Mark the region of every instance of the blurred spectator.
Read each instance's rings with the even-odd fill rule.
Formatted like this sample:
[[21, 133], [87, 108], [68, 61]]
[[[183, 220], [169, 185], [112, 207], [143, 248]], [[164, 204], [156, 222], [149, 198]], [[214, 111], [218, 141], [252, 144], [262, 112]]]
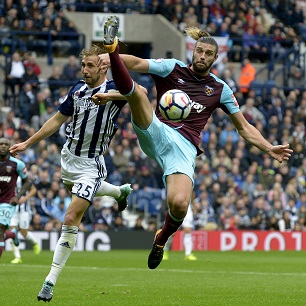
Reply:
[[22, 77], [22, 85], [26, 83], [30, 83], [32, 86], [32, 88], [36, 93], [39, 89], [39, 81], [38, 76], [34, 71], [33, 67], [29, 65], [28, 67], [27, 65], [25, 72]]
[[250, 214], [251, 218], [255, 217], [257, 220], [258, 225], [261, 230], [265, 230], [267, 226], [268, 216], [266, 210], [267, 203], [266, 202], [263, 196], [258, 196], [254, 201], [252, 210], [251, 210]]
[[264, 165], [258, 167], [258, 181], [263, 185], [266, 190], [269, 190], [272, 186], [274, 182], [274, 178], [275, 172], [272, 168], [271, 165], [271, 160], [269, 165], [269, 159], [266, 158], [264, 161], [265, 161]]
[[299, 210], [302, 206], [305, 207], [306, 207], [306, 192], [302, 192], [300, 195], [300, 199], [297, 201], [296, 206]]
[[39, 172], [39, 178], [38, 182], [36, 182], [35, 186], [37, 190], [37, 197], [41, 200], [46, 197], [47, 193], [51, 186], [51, 184], [49, 180], [49, 175], [47, 171], [46, 170]]
[[45, 112], [43, 112], [40, 116], [39, 122], [40, 126], [41, 126], [55, 114], [56, 112], [52, 103], [48, 102], [47, 102], [45, 106], [46, 108]]
[[119, 172], [125, 172], [127, 169], [127, 165], [128, 167], [129, 160], [123, 153], [123, 148], [121, 144], [119, 144], [115, 146], [115, 153], [112, 159], [114, 165]]
[[121, 184], [129, 183], [131, 184], [133, 189], [139, 189], [139, 185], [141, 181], [141, 177], [139, 175], [136, 170], [135, 163], [133, 162], [128, 162], [127, 168], [126, 171], [121, 172], [120, 170], [119, 172], [123, 173], [122, 174], [122, 179]]
[[143, 226], [142, 227], [143, 218], [139, 216], [136, 220], [134, 227], [132, 229], [137, 231], [141, 231], [145, 230]]
[[45, 228], [44, 227], [41, 221], [41, 216], [39, 214], [35, 214], [33, 217], [31, 223], [30, 221], [29, 231], [41, 231]]
[[115, 231], [119, 231], [128, 230], [128, 229], [126, 225], [124, 220], [121, 215], [117, 215], [117, 217], [116, 215], [113, 222], [112, 229]]
[[101, 213], [102, 209], [101, 202], [101, 198], [97, 197], [96, 196], [93, 200], [92, 205], [89, 206], [87, 210], [86, 210], [82, 219], [82, 222], [87, 230], [94, 230], [94, 225], [95, 221], [97, 218]]
[[150, 169], [145, 165], [143, 165], [140, 170], [140, 176], [139, 187], [143, 189], [146, 188], [158, 188], [158, 184], [156, 179], [155, 176], [153, 176]]
[[255, 67], [252, 64], [248, 58], [245, 58], [243, 61], [242, 65], [241, 72], [239, 80], [239, 91], [243, 93], [246, 96], [248, 94], [250, 85], [253, 80], [255, 79], [256, 71]]
[[283, 217], [278, 221], [279, 229], [282, 232], [289, 231], [293, 230], [294, 226], [294, 223], [291, 221], [290, 216], [290, 212], [288, 211], [284, 211], [283, 213]]
[[303, 77], [303, 73], [302, 69], [298, 67], [294, 67], [289, 75], [288, 80], [288, 85], [290, 88], [299, 89], [304, 88], [305, 82], [305, 78]]
[[25, 120], [27, 124], [30, 124], [31, 122], [32, 115], [33, 115], [30, 110], [32, 109], [32, 107], [36, 102], [35, 92], [31, 83], [28, 83], [24, 85], [19, 96], [21, 117]]
[[235, 223], [234, 218], [234, 216], [232, 212], [229, 208], [225, 208], [223, 212], [220, 214], [219, 221], [219, 229], [222, 230], [233, 230], [238, 229], [238, 227]]
[[74, 81], [78, 80], [78, 75], [80, 68], [80, 66], [76, 57], [77, 56], [71, 55], [70, 55], [68, 59], [68, 63], [67, 63], [64, 65], [62, 73], [62, 77], [67, 81], [71, 81], [76, 82]]
[[71, 201], [71, 197], [68, 192], [66, 188], [64, 187], [63, 187], [59, 189], [58, 192], [57, 196], [55, 197], [53, 201], [54, 205], [58, 205], [62, 202], [64, 203], [65, 207], [66, 211], [67, 210], [69, 205]]
[[[15, 96], [18, 92], [19, 93], [23, 84], [23, 79], [22, 79], [25, 72], [25, 68], [19, 53], [17, 52], [16, 52], [12, 54], [12, 59], [8, 63], [5, 69], [5, 83], [9, 88], [11, 92], [11, 94]], [[5, 99], [9, 98], [8, 97], [8, 92], [5, 92]]]
[[245, 230], [249, 228], [251, 224], [251, 220], [248, 214], [248, 212], [246, 208], [244, 207], [238, 210], [239, 222], [239, 229]]
[[54, 219], [60, 221], [62, 223], [64, 222], [64, 218], [66, 213], [67, 207], [65, 206], [65, 202], [61, 200], [58, 204], [54, 204], [54, 205], [51, 211], [51, 214]]
[[114, 210], [113, 208], [114, 202], [115, 202], [113, 198], [107, 197], [102, 197], [101, 208], [102, 206], [102, 208], [96, 216], [93, 227], [94, 227], [94, 230], [99, 231], [103, 231], [112, 229], [114, 225], [114, 221], [117, 215]]
[[60, 88], [61, 88], [63, 84], [63, 78], [61, 74], [61, 70], [59, 66], [55, 65], [52, 68], [52, 75], [48, 77], [48, 86], [51, 91], [52, 99], [54, 100], [58, 100], [60, 96]]
[[27, 52], [26, 51], [23, 55], [23, 61], [25, 68], [30, 67], [32, 67], [33, 73], [38, 76], [42, 73], [41, 68], [37, 63], [36, 61], [36, 57], [33, 53]]
[[236, 144], [238, 141], [240, 136], [239, 135], [235, 128], [234, 128], [232, 124], [227, 124], [222, 130], [220, 134], [219, 142], [222, 148], [223, 147], [224, 147], [226, 143], [230, 142], [231, 143]]
[[58, 17], [55, 17], [52, 23], [51, 30], [50, 30], [52, 37], [52, 42], [51, 42], [53, 50], [58, 56], [66, 56], [71, 47], [72, 43], [66, 39], [68, 38], [61, 34], [67, 31], [64, 21], [61, 17], [57, 16]]
[[238, 90], [238, 85], [230, 69], [226, 68], [223, 72], [222, 76], [221, 74], [221, 79], [225, 81], [234, 93]]

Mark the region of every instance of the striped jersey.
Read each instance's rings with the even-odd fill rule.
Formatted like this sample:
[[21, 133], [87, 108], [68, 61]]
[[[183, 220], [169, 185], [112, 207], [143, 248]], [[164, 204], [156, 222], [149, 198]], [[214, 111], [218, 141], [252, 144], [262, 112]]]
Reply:
[[192, 101], [192, 110], [188, 117], [182, 121], [176, 122], [165, 119], [161, 114], [156, 106], [156, 115], [161, 121], [174, 128], [197, 147], [199, 155], [201, 152], [198, 147], [200, 142], [200, 136], [203, 129], [214, 110], [219, 107], [227, 114], [233, 114], [240, 111], [238, 103], [230, 87], [223, 81], [211, 73], [203, 78], [198, 78], [190, 68], [190, 66], [176, 59], [147, 59], [149, 66], [149, 73], [155, 82], [157, 93], [157, 102], [167, 90], [174, 89], [178, 89], [187, 93]]
[[[23, 203], [16, 206], [16, 211], [14, 212], [32, 212], [32, 210], [29, 201], [27, 201]], [[22, 187], [22, 180], [20, 176], [19, 176], [17, 180], [16, 187], [16, 192], [20, 192], [19, 191]], [[28, 190], [27, 193], [29, 192]], [[33, 181], [32, 183], [34, 183]]]
[[11, 156], [6, 160], [0, 163], [0, 203], [8, 203], [16, 194], [16, 186], [19, 175], [21, 179], [25, 179], [28, 176], [26, 167], [24, 162]]
[[71, 88], [67, 96], [59, 107], [59, 111], [64, 115], [71, 116], [71, 121], [66, 129], [66, 137], [67, 135], [66, 145], [70, 152], [75, 155], [82, 157], [93, 158], [99, 155], [103, 155], [108, 148], [111, 140], [115, 134], [118, 128], [116, 121], [122, 108], [127, 102], [126, 100], [109, 101], [106, 105], [95, 105], [92, 100], [92, 96], [97, 93], [104, 93], [110, 90], [117, 90], [113, 81], [106, 80], [103, 84], [95, 88], [91, 88], [82, 80], [80, 80]]

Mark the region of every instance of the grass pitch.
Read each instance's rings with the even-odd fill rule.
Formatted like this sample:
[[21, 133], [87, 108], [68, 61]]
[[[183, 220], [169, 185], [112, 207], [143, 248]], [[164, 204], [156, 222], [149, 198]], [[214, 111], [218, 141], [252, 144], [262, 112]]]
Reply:
[[[185, 261], [183, 252], [171, 252], [168, 261], [163, 261], [156, 270], [148, 270], [147, 265], [147, 258], [149, 251], [116, 251], [106, 252], [73, 252], [57, 282], [54, 292], [54, 296], [49, 305], [82, 306], [108, 305], [133, 306], [185, 306], [224, 305], [229, 306], [286, 305], [290, 306], [301, 305], [306, 305], [305, 293], [306, 279], [306, 252], [195, 252], [198, 260], [193, 262]], [[5, 251], [0, 261], [0, 281], [1, 287], [0, 306], [9, 306], [16, 305], [20, 306], [45, 305], [42, 301], [38, 302], [36, 297], [49, 270], [52, 259], [53, 253], [45, 250], [38, 256], [29, 251], [22, 251], [23, 264], [17, 265], [9, 264], [13, 257], [11, 252]]]

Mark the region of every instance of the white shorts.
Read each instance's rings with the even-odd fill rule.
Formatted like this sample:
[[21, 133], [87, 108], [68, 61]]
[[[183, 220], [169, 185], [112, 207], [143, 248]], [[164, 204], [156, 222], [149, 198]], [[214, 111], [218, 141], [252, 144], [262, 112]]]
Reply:
[[91, 202], [101, 184], [101, 181], [105, 180], [107, 176], [107, 172], [103, 155], [92, 158], [79, 157], [75, 155], [70, 152], [66, 146], [64, 146], [61, 152], [61, 157], [62, 177], [64, 184], [69, 185], [73, 185], [72, 189], [72, 193]]
[[27, 229], [29, 228], [32, 215], [31, 212], [25, 211], [20, 212], [16, 210], [10, 222], [10, 226], [18, 227], [22, 229]]
[[188, 207], [187, 213], [183, 221], [182, 226], [184, 228], [189, 228], [194, 229], [194, 222], [192, 209], [190, 204]]

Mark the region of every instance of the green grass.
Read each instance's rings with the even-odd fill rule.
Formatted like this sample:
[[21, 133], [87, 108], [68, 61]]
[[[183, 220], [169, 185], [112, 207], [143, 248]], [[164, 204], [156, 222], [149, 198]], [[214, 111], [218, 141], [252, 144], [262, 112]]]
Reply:
[[[54, 296], [49, 305], [82, 306], [109, 305], [148, 306], [163, 305], [167, 306], [222, 305], [230, 306], [275, 305], [306, 305], [305, 293], [306, 283], [306, 269], [305, 252], [199, 252], [195, 253], [198, 258], [196, 262], [185, 262], [183, 252], [171, 252], [169, 260], [164, 262], [155, 270], [148, 270], [147, 265], [147, 259], [148, 251], [116, 251], [106, 252], [73, 252], [55, 287]], [[43, 252], [38, 256], [29, 251], [22, 251], [23, 264], [19, 265], [9, 264], [12, 257], [12, 252], [4, 252], [0, 262], [0, 306], [17, 306], [45, 305], [42, 301], [38, 304], [36, 296], [49, 270], [53, 253], [48, 251]]]

